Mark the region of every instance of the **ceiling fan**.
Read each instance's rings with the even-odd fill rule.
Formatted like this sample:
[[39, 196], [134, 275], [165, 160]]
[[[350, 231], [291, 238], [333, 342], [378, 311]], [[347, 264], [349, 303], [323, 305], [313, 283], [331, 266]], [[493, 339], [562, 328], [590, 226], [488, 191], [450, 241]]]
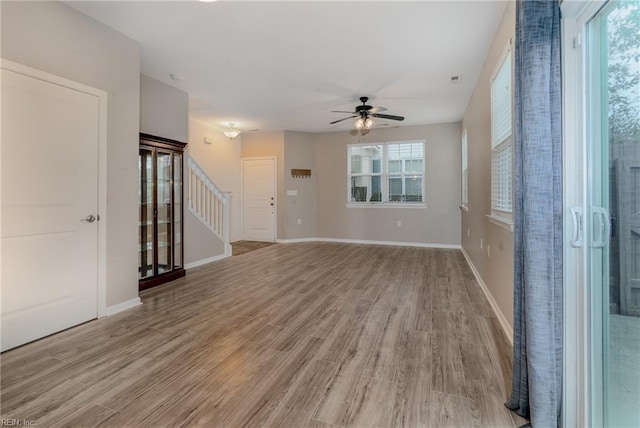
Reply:
[[404, 120], [404, 116], [399, 116], [379, 113], [388, 110], [383, 107], [373, 107], [366, 104], [369, 98], [365, 96], [359, 98], [363, 105], [356, 106], [355, 111], [351, 112], [347, 111], [331, 111], [335, 113], [347, 113], [352, 115], [335, 121], [330, 122], [330, 125], [354, 118], [358, 118], [354, 124], [354, 130], [356, 134], [359, 133], [362, 135], [368, 134], [375, 124], [372, 117], [400, 121]]

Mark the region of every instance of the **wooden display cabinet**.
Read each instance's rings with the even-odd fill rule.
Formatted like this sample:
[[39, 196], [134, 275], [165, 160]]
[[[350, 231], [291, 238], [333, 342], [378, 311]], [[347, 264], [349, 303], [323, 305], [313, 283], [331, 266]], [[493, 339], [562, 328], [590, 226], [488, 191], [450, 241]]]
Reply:
[[139, 216], [138, 255], [139, 289], [143, 290], [186, 275], [183, 264], [183, 214], [183, 154], [186, 143], [141, 133], [140, 138], [139, 165]]

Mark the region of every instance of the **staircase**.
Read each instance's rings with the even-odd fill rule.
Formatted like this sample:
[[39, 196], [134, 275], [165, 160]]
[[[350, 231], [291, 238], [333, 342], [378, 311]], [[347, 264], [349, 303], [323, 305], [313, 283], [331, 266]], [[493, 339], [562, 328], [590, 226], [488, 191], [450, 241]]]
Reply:
[[186, 180], [188, 186], [187, 197], [187, 207], [192, 214], [197, 218], [213, 233], [224, 242], [225, 248], [225, 255], [231, 255], [231, 248], [229, 235], [230, 231], [230, 192], [224, 192], [219, 189], [196, 162], [187, 154], [187, 166], [188, 180]]

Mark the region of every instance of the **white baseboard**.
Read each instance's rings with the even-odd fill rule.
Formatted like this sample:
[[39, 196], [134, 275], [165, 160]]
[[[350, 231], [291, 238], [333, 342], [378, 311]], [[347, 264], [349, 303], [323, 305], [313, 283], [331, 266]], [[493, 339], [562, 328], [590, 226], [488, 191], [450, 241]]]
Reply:
[[277, 239], [277, 243], [288, 243], [311, 242], [329, 242], [344, 243], [359, 244], [378, 245], [397, 246], [412, 247], [431, 248], [454, 249], [462, 249], [461, 245], [455, 244], [427, 243], [405, 242], [387, 241], [365, 240], [344, 239], [338, 238], [325, 238], [318, 237], [314, 238], [283, 239]]
[[106, 316], [110, 316], [115, 314], [132, 308], [142, 304], [142, 303], [139, 297], [125, 301], [118, 304], [107, 307], [105, 313]]
[[511, 345], [513, 345], [513, 329], [498, 305], [493, 296], [466, 252], [463, 247], [461, 250], [477, 281], [490, 304], [505, 334]]
[[186, 270], [204, 265], [210, 263], [224, 259], [231, 256], [231, 251], [229, 247], [229, 251], [225, 249], [225, 253], [223, 254], [204, 259], [198, 260], [194, 262], [188, 263], [185, 264], [184, 267]]

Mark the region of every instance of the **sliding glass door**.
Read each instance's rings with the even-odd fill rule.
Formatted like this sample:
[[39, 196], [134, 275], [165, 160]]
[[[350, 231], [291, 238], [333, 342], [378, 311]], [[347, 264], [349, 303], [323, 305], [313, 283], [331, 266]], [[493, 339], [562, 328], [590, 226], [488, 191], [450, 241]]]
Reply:
[[590, 301], [590, 340], [592, 388], [591, 392], [593, 425], [612, 427], [640, 427], [640, 2], [612, 1], [604, 6], [587, 25], [587, 164], [586, 223], [588, 278]]
[[565, 396], [564, 421], [567, 426], [618, 427], [640, 427], [640, 1], [567, 2], [563, 4], [564, 23], [565, 149], [565, 206], [567, 214], [565, 256]]

